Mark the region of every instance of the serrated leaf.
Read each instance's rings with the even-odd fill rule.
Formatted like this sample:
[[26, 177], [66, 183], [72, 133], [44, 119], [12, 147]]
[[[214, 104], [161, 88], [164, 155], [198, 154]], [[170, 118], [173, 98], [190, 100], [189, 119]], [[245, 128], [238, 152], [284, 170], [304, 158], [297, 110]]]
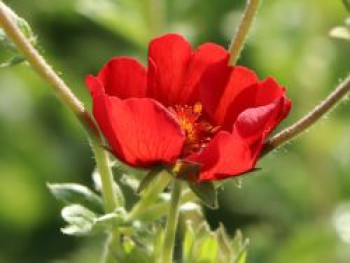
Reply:
[[220, 222], [219, 227], [216, 231], [217, 239], [219, 246], [219, 252], [218, 256], [219, 258], [219, 262], [232, 262], [232, 257], [233, 259], [232, 251], [233, 253], [231, 246], [229, 236], [228, 236], [224, 227]]
[[237, 230], [237, 231], [234, 238], [232, 242], [232, 247], [234, 258], [234, 263], [245, 263], [246, 259], [247, 251], [247, 247], [249, 243], [249, 240], [247, 239], [243, 239], [243, 236], [240, 230]]
[[66, 204], [80, 204], [83, 206], [88, 208], [97, 213], [103, 213], [104, 209], [103, 208], [103, 204], [102, 199], [88, 188], [82, 185], [73, 183], [67, 183], [63, 184], [47, 184], [50, 191], [57, 199], [62, 201]]
[[343, 0], [344, 5], [349, 12], [350, 12], [350, 0]]
[[90, 234], [93, 225], [96, 218], [96, 214], [95, 214], [90, 210], [82, 206], [77, 204], [74, 204], [63, 208], [61, 213], [62, 217], [68, 224], [69, 225], [61, 229], [61, 230], [64, 234], [71, 235], [81, 236]]
[[218, 208], [217, 197], [217, 193], [213, 183], [211, 182], [198, 182], [200, 183], [194, 182], [188, 182], [188, 184], [190, 188], [197, 197], [207, 206], [212, 209], [216, 209]]

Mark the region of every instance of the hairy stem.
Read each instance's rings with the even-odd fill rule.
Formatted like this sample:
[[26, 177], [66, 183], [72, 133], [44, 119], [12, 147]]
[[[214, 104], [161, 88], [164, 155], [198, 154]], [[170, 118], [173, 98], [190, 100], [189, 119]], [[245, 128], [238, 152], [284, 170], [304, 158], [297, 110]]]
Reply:
[[230, 56], [228, 64], [230, 66], [235, 66], [240, 54], [252, 23], [257, 12], [260, 2], [260, 0], [247, 0], [247, 2], [245, 10], [242, 19], [234, 37], [231, 43], [229, 50]]
[[75, 114], [86, 129], [90, 138], [90, 142], [94, 155], [95, 153], [97, 167], [101, 176], [103, 197], [104, 197], [106, 212], [111, 212], [119, 205], [115, 193], [119, 191], [121, 197], [122, 195], [119, 189], [113, 187], [113, 178], [111, 168], [109, 164], [108, 156], [104, 149], [102, 149], [102, 138], [98, 131], [98, 128], [80, 100], [75, 96], [65, 83], [39, 53], [22, 33], [17, 26], [12, 20], [7, 11], [8, 9], [6, 5], [0, 0], [0, 26], [33, 68], [53, 89], [64, 104]]
[[161, 261], [163, 263], [172, 263], [173, 259], [173, 254], [175, 243], [175, 237], [179, 214], [179, 210], [181, 195], [181, 181], [174, 178], [172, 188], [170, 205], [165, 232]]
[[311, 126], [316, 122], [330, 110], [344, 97], [350, 92], [350, 75], [330, 94], [329, 94], [327, 98], [318, 105], [310, 112], [303, 117], [295, 123], [280, 132], [267, 141], [262, 152], [262, 156], [267, 154], [276, 148], [279, 147], [288, 141], [292, 139], [307, 129]]

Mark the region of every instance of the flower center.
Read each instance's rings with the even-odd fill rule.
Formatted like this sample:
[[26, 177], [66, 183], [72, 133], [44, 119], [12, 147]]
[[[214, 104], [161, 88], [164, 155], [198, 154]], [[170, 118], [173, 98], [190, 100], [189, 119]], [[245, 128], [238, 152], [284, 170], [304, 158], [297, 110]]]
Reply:
[[184, 105], [176, 105], [173, 107], [169, 107], [170, 112], [172, 112], [177, 119], [181, 127], [185, 134], [186, 138], [182, 153], [183, 156], [199, 151], [205, 147], [212, 137], [218, 130], [219, 127], [214, 127], [209, 123], [203, 120], [202, 115], [202, 104], [198, 102], [192, 106]]

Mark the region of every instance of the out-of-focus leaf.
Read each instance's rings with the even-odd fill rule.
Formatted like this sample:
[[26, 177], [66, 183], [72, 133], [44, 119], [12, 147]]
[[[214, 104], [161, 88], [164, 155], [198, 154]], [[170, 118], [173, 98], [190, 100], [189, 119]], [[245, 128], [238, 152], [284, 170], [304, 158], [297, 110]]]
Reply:
[[212, 182], [199, 182], [201, 183], [193, 182], [188, 182], [188, 184], [191, 189], [203, 203], [207, 206], [212, 209], [217, 209], [218, 207], [216, 190]]
[[[0, 46], [5, 52], [9, 54], [9, 58], [4, 60], [0, 65], [0, 67], [5, 67], [14, 66], [26, 60], [23, 57], [18, 51], [16, 47], [13, 43], [7, 36], [3, 29], [1, 27], [0, 29]], [[27, 22], [27, 21], [20, 17], [8, 7], [4, 4], [4, 9], [7, 14], [20, 30], [29, 41], [31, 44], [35, 45], [36, 43], [36, 39], [31, 28]]]
[[83, 206], [88, 208], [97, 213], [103, 213], [104, 209], [103, 208], [103, 204], [102, 199], [88, 188], [82, 185], [73, 183], [66, 183], [64, 184], [49, 184], [47, 185], [50, 191], [57, 199], [62, 201], [67, 204], [80, 204]]
[[79, 0], [77, 6], [77, 11], [109, 30], [121, 36], [138, 46], [146, 49], [146, 44], [151, 36], [151, 32], [143, 15], [135, 5], [135, 1], [123, 1], [101, 0], [97, 1], [93, 0]]
[[224, 227], [223, 224], [220, 224], [219, 227], [216, 232], [218, 243], [220, 248], [219, 252], [218, 257], [219, 262], [232, 262], [233, 258], [233, 251], [231, 247], [231, 244], [230, 239], [226, 232]]
[[203, 263], [201, 262], [211, 263], [224, 262], [245, 263], [246, 255], [247, 242], [239, 232], [232, 240], [228, 235], [221, 224], [218, 229], [214, 231], [210, 230], [209, 226], [204, 220], [202, 224], [195, 226], [191, 221], [186, 221], [183, 243], [183, 256], [182, 258], [184, 263]]
[[129, 187], [133, 192], [137, 192], [138, 188], [140, 184], [140, 180], [135, 177], [136, 176], [123, 174], [120, 179], [120, 183], [124, 185]]
[[93, 225], [97, 215], [90, 210], [78, 204], [74, 204], [63, 208], [61, 213], [62, 217], [68, 224], [69, 225], [61, 229], [61, 231], [65, 234], [69, 235], [82, 236], [90, 234]]
[[347, 10], [350, 12], [350, 0], [343, 0], [343, 2]]
[[8, 60], [8, 61], [1, 64], [0, 63], [0, 68], [9, 67], [11, 67], [19, 64], [25, 61], [25, 60], [22, 56], [18, 55], [14, 55], [13, 57]]
[[246, 261], [247, 251], [247, 247], [249, 243], [249, 240], [247, 239], [243, 239], [243, 236], [240, 230], [237, 230], [236, 234], [232, 242], [232, 246], [234, 261], [232, 262], [237, 263], [245, 263]]
[[109, 231], [110, 232], [114, 230], [115, 228], [120, 227], [124, 227], [129, 226], [132, 224], [129, 222], [127, 222], [126, 217], [126, 213], [125, 208], [121, 207], [115, 211], [111, 213], [109, 213], [94, 219], [93, 223], [92, 230], [93, 233], [97, 233], [105, 231]]
[[336, 27], [331, 30], [330, 33], [329, 33], [331, 37], [343, 39], [348, 40], [350, 40], [350, 28], [339, 26], [341, 27]]

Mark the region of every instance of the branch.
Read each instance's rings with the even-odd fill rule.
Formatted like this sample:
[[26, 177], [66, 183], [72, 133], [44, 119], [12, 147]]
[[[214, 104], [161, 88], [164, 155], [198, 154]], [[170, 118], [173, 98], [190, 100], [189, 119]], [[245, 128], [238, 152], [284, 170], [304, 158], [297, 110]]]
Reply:
[[230, 66], [235, 66], [236, 63], [238, 59], [251, 25], [256, 14], [260, 3], [260, 0], [247, 0], [247, 2], [245, 10], [242, 19], [235, 35], [231, 43], [229, 50], [230, 56], [228, 64]]
[[298, 121], [280, 132], [274, 136], [269, 140], [265, 144], [261, 156], [262, 157], [277, 148], [281, 146], [295, 137], [307, 129], [311, 126], [329, 111], [344, 97], [345, 97], [350, 90], [350, 74], [327, 98], [318, 105], [310, 112], [303, 117]]
[[[105, 203], [106, 212], [111, 212], [119, 205], [117, 197], [113, 188], [113, 176], [109, 164], [108, 155], [102, 147], [102, 138], [94, 121], [82, 103], [72, 92], [65, 83], [55, 72], [51, 67], [33, 46], [23, 34], [11, 18], [8, 11], [8, 7], [0, 0], [0, 25], [4, 31], [35, 70], [53, 89], [64, 104], [75, 114], [86, 129], [89, 135], [91, 147], [96, 158], [96, 162], [102, 181], [102, 190]], [[120, 190], [115, 186], [116, 190]]]

